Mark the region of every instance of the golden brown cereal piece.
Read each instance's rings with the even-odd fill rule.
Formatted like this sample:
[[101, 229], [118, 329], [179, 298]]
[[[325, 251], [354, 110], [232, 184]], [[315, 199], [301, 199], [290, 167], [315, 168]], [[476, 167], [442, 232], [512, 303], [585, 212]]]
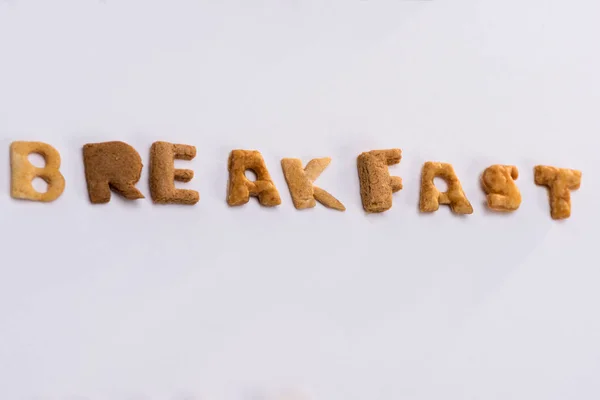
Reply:
[[536, 185], [543, 185], [549, 187], [549, 196], [551, 212], [551, 216], [554, 220], [569, 218], [571, 213], [570, 191], [579, 189], [581, 182], [582, 173], [576, 170], [557, 168], [549, 166], [543, 166], [539, 165], [534, 167], [534, 177]]
[[144, 198], [143, 194], [134, 186], [140, 179], [142, 168], [141, 157], [135, 149], [126, 143], [118, 141], [100, 143], [84, 144], [83, 149], [84, 167], [90, 201], [95, 204], [109, 202], [111, 197], [111, 189], [127, 199], [132, 200]]
[[[273, 181], [270, 176], [261, 153], [257, 151], [245, 150], [233, 150], [230, 154], [228, 162], [229, 179], [227, 201], [230, 206], [237, 206], [245, 204], [249, 201], [250, 196], [258, 197], [259, 202], [261, 205], [269, 207], [281, 204], [281, 199]], [[251, 181], [245, 177], [245, 170], [250, 170], [254, 172], [257, 177], [256, 181]]]
[[[423, 167], [421, 179], [420, 208], [420, 212], [433, 212], [438, 210], [440, 204], [449, 205], [452, 211], [457, 214], [471, 214], [473, 209], [464, 192], [451, 164], [435, 162], [426, 162]], [[448, 187], [447, 192], [441, 192], [435, 187], [434, 180], [435, 177], [440, 177], [447, 183]]]
[[302, 163], [300, 159], [290, 158], [285, 158], [281, 160], [282, 169], [292, 197], [293, 203], [296, 209], [303, 209], [315, 207], [317, 201], [327, 207], [341, 211], [345, 210], [343, 204], [330, 194], [324, 190], [313, 185], [313, 183], [331, 162], [331, 158], [327, 157], [310, 160], [305, 169], [302, 168]]
[[194, 171], [187, 169], [176, 169], [174, 166], [174, 159], [191, 160], [196, 156], [196, 147], [189, 145], [168, 143], [168, 142], [157, 141], [152, 144], [150, 154], [150, 190], [152, 199], [154, 203], [163, 204], [180, 204], [191, 205], [196, 204], [199, 200], [199, 195], [197, 191], [184, 189], [176, 189], [173, 181], [188, 182], [194, 177]]
[[363, 207], [366, 212], [373, 213], [384, 212], [392, 207], [392, 194], [402, 189], [402, 178], [395, 176], [390, 176], [387, 166], [398, 164], [401, 159], [401, 149], [390, 149], [388, 150], [374, 150], [360, 154], [357, 159], [357, 165], [360, 184], [360, 190]]
[[490, 209], [497, 211], [508, 212], [513, 211], [518, 209], [521, 203], [521, 195], [519, 190], [514, 181], [518, 178], [518, 170], [516, 166], [502, 165], [492, 165], [484, 170], [481, 179], [481, 184], [483, 189], [486, 194], [487, 204]]
[[[65, 186], [65, 179], [59, 170], [61, 163], [60, 153], [54, 148], [46, 143], [38, 142], [32, 142], [18, 141], [12, 143], [10, 147], [11, 171], [11, 197], [18, 199], [24, 199], [43, 202], [49, 202], [58, 198], [64, 190]], [[44, 193], [40, 193], [35, 190], [32, 185], [32, 180], [37, 177], [43, 179], [48, 185], [48, 190]], [[33, 153], [41, 155], [45, 160], [46, 165], [41, 168], [36, 167], [29, 162], [28, 156]]]

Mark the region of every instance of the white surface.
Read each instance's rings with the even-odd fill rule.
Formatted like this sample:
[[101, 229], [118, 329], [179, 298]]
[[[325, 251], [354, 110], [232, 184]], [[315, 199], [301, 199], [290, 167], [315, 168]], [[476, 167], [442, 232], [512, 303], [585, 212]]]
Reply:
[[[0, 149], [0, 244], [0, 399], [274, 399], [279, 391], [294, 391], [319, 400], [410, 399], [418, 400], [599, 399], [600, 345], [598, 243], [600, 64], [598, 49], [600, 3], [596, 1], [531, 0], [475, 1], [306, 1], [4, 0], [0, 2]], [[136, 147], [147, 167], [149, 146], [156, 139], [198, 146], [197, 159], [177, 164], [196, 170], [195, 180], [184, 186], [200, 190], [201, 200], [195, 207], [155, 206], [147, 199], [130, 204], [115, 196], [106, 207], [88, 203], [81, 154], [83, 143], [121, 139]], [[67, 189], [52, 205], [13, 201], [9, 196], [8, 146], [12, 140], [43, 140], [60, 149]], [[232, 148], [260, 149], [284, 201], [275, 211], [261, 208], [256, 201], [234, 210], [225, 205], [227, 155]], [[405, 188], [394, 196], [394, 208], [382, 215], [366, 216], [361, 210], [355, 160], [360, 151], [401, 147], [405, 158], [391, 172], [404, 178]], [[476, 213], [459, 219], [446, 208], [426, 217], [417, 212], [420, 167], [427, 159], [453, 163]], [[294, 210], [278, 161], [283, 157], [311, 158], [330, 155], [334, 160], [317, 182], [347, 205], [345, 214], [318, 207], [304, 212]], [[533, 185], [533, 166], [538, 163], [583, 170], [582, 188], [572, 196], [573, 216], [563, 224], [550, 220], [546, 191]], [[486, 213], [477, 177], [492, 163], [516, 163], [524, 202], [513, 216]], [[149, 197], [146, 166], [138, 187]]]

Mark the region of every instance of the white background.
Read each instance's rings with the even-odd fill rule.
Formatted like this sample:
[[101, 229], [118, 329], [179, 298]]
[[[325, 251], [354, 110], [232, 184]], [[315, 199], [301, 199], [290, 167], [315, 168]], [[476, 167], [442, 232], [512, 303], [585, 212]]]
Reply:
[[[0, 399], [179, 400], [265, 400], [291, 398], [326, 400], [598, 399], [600, 395], [600, 275], [598, 258], [600, 109], [599, 2], [552, 0], [311, 1], [153, 0], [0, 0], [0, 148], [0, 321]], [[197, 172], [193, 182], [177, 185], [200, 191], [201, 201], [195, 206], [155, 206], [147, 199], [129, 203], [115, 196], [107, 206], [88, 202], [81, 152], [84, 143], [123, 140], [139, 150], [145, 166], [138, 186], [148, 198], [148, 148], [155, 139], [195, 145], [199, 152], [193, 162], [176, 162]], [[10, 199], [8, 148], [12, 140], [40, 140], [54, 145], [62, 154], [66, 191], [55, 203], [41, 204]], [[225, 202], [227, 155], [233, 148], [260, 149], [283, 199], [277, 209], [262, 209], [254, 198], [245, 207], [229, 208]], [[361, 151], [401, 147], [403, 162], [389, 170], [404, 179], [405, 188], [394, 196], [394, 208], [381, 215], [366, 215], [361, 209], [355, 159]], [[455, 217], [445, 206], [432, 216], [417, 213], [420, 167], [426, 160], [452, 162], [475, 209], [473, 216]], [[279, 165], [282, 157], [314, 158], [329, 155], [334, 161], [316, 182], [347, 205], [345, 214], [323, 208], [295, 211]], [[512, 215], [495, 215], [485, 210], [478, 178], [485, 167], [494, 163], [515, 164], [520, 169], [521, 208]], [[532, 182], [536, 163], [583, 170], [582, 188], [572, 194], [573, 216], [564, 222], [551, 221], [546, 191]]]

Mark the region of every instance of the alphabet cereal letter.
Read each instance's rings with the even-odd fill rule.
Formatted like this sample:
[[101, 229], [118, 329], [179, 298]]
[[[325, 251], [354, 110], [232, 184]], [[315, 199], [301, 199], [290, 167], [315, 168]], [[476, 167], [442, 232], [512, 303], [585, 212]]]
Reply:
[[154, 203], [165, 204], [182, 204], [191, 205], [196, 204], [199, 200], [199, 196], [198, 191], [175, 188], [174, 181], [187, 182], [191, 181], [194, 175], [194, 171], [187, 169], [176, 169], [174, 166], [174, 159], [191, 160], [196, 156], [196, 147], [189, 145], [168, 143], [168, 142], [157, 141], [152, 144], [150, 154], [150, 190], [152, 199]]
[[[281, 204], [281, 200], [278, 192], [270, 176], [261, 153], [257, 151], [241, 150], [233, 150], [230, 154], [228, 162], [229, 179], [227, 201], [230, 206], [237, 206], [245, 204], [249, 201], [250, 196], [258, 197], [259, 202], [261, 205], [269, 207]], [[254, 182], [247, 179], [245, 175], [245, 170], [251, 170], [256, 174], [257, 178]]]
[[127, 199], [132, 200], [144, 198], [143, 194], [135, 187], [141, 176], [142, 166], [141, 158], [136, 150], [126, 143], [118, 141], [87, 144], [83, 146], [84, 167], [90, 201], [95, 204], [110, 202], [111, 189]]
[[551, 213], [551, 217], [556, 220], [569, 218], [571, 213], [570, 191], [579, 189], [581, 182], [582, 173], [576, 170], [557, 168], [549, 166], [543, 166], [539, 165], [534, 167], [534, 177], [536, 185], [543, 185], [549, 187], [549, 194]]
[[377, 150], [361, 153], [357, 159], [357, 165], [360, 184], [360, 190], [363, 207], [366, 212], [373, 213], [384, 212], [392, 207], [392, 194], [402, 189], [402, 178], [389, 175], [388, 166], [398, 164], [401, 159], [401, 149], [390, 149], [388, 150]]
[[497, 211], [508, 212], [516, 210], [519, 208], [521, 201], [521, 195], [519, 190], [514, 181], [518, 178], [518, 170], [515, 166], [503, 165], [492, 165], [484, 170], [481, 179], [481, 184], [486, 195], [488, 208]]
[[[64, 190], [65, 186], [65, 179], [59, 170], [61, 162], [60, 154], [56, 149], [46, 143], [38, 142], [32, 142], [18, 141], [12, 143], [10, 147], [11, 177], [11, 197], [18, 199], [24, 199], [43, 202], [50, 202], [58, 198]], [[40, 193], [35, 190], [32, 185], [32, 180], [37, 177], [42, 179], [49, 185], [46, 193]], [[45, 160], [46, 165], [41, 168], [36, 167], [29, 162], [28, 157], [32, 153], [40, 154]]]
[[292, 197], [293, 203], [296, 209], [303, 209], [315, 207], [317, 201], [327, 207], [342, 211], [346, 210], [343, 204], [330, 194], [324, 190], [312, 184], [331, 162], [331, 158], [326, 157], [311, 160], [303, 170], [301, 159], [289, 158], [285, 158], [281, 160], [282, 169]]
[[[420, 212], [433, 212], [438, 210], [440, 204], [449, 205], [452, 211], [457, 214], [471, 214], [473, 209], [464, 192], [451, 164], [435, 162], [426, 162], [423, 167], [421, 179], [420, 208]], [[448, 187], [447, 192], [441, 192], [435, 187], [434, 180], [435, 177], [440, 177], [447, 183]]]

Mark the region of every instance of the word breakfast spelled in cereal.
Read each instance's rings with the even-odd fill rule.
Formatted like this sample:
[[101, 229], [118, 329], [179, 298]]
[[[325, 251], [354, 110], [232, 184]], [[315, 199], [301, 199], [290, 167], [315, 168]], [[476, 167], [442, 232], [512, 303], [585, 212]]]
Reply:
[[[129, 200], [143, 199], [144, 195], [135, 187], [141, 176], [142, 167], [141, 157], [135, 149], [124, 142], [114, 141], [83, 145], [83, 162], [90, 203], [109, 203], [112, 191]], [[11, 193], [12, 198], [43, 202], [55, 201], [65, 190], [65, 180], [60, 171], [61, 158], [59, 152], [49, 144], [38, 142], [16, 141], [10, 145]], [[192, 170], [175, 168], [174, 159], [191, 160], [197, 155], [195, 146], [158, 141], [150, 146], [150, 195], [154, 203], [195, 205], [200, 199], [198, 191], [175, 188], [174, 181], [189, 182], [195, 177]], [[281, 204], [281, 198], [260, 151], [235, 149], [231, 151], [228, 162], [229, 179], [227, 193], [227, 203], [231, 206], [239, 206], [248, 202], [251, 197], [256, 197], [262, 206], [273, 207]], [[399, 148], [362, 152], [356, 159], [363, 209], [369, 213], [380, 213], [392, 208], [393, 193], [403, 189], [402, 178], [389, 175], [388, 166], [400, 163], [402, 154]], [[425, 213], [437, 211], [440, 205], [448, 205], [455, 214], [473, 214], [473, 209], [451, 164], [439, 162], [426, 162], [422, 168], [419, 210]], [[334, 196], [314, 183], [332, 161], [330, 157], [311, 159], [304, 168], [301, 159], [285, 158], [281, 160], [282, 171], [296, 209], [312, 208], [318, 203], [335, 210], [345, 211], [344, 205]], [[565, 219], [571, 216], [570, 192], [580, 187], [582, 173], [576, 170], [539, 165], [534, 168], [534, 184], [547, 187], [549, 196], [550, 214], [553, 219]], [[516, 183], [519, 173], [515, 165], [491, 165], [481, 174], [481, 186], [485, 193], [489, 210], [501, 212], [513, 212], [519, 208], [522, 198]], [[28, 161], [28, 156], [33, 153], [41, 155], [47, 164], [39, 169]], [[49, 186], [44, 194], [33, 189], [32, 181], [36, 178], [42, 178]], [[445, 180], [449, 188], [442, 193], [434, 184], [435, 177]], [[257, 174], [253, 182], [245, 176], [247, 169]]]

